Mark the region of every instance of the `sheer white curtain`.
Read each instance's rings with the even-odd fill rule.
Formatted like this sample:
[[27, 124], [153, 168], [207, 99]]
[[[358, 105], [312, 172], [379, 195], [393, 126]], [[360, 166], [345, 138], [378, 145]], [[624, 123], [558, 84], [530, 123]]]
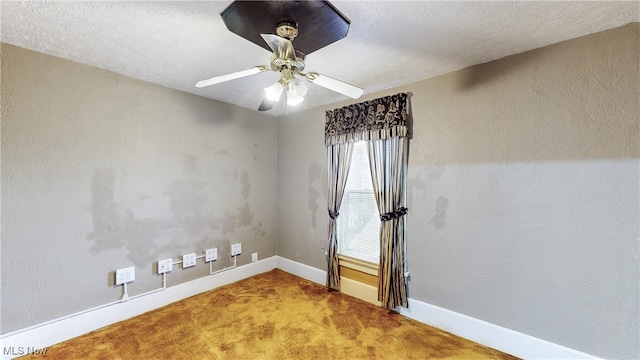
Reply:
[[338, 252], [337, 221], [346, 183], [351, 162], [353, 147], [353, 142], [348, 142], [327, 146], [328, 168], [328, 211], [329, 215], [327, 263], [328, 263], [327, 278], [327, 287], [333, 287], [339, 285], [340, 279], [339, 271]]
[[408, 137], [393, 137], [387, 139], [371, 140], [367, 143], [374, 193], [381, 219], [380, 232], [380, 257], [378, 273], [378, 299], [386, 308], [394, 308], [398, 306], [407, 307], [407, 301], [405, 275], [404, 243], [405, 239], [405, 216], [407, 212], [406, 203], [406, 176], [408, 145]]

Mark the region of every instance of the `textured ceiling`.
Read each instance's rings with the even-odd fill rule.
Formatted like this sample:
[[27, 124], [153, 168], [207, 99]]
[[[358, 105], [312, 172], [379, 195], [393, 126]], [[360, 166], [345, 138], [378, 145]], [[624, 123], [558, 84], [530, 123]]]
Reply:
[[[636, 1], [575, 2], [557, 1], [482, 1], [407, 1], [330, 1], [333, 5], [352, 22], [347, 37], [308, 55], [305, 71], [314, 71], [363, 87], [366, 94], [413, 82], [481, 63], [596, 32], [640, 21], [640, 3]], [[3, 42], [108, 70], [134, 78], [252, 109], [257, 109], [264, 93], [262, 89], [279, 79], [278, 73], [268, 72], [199, 89], [193, 87], [197, 81], [215, 76], [247, 69], [269, 62], [270, 52], [228, 31], [219, 15], [232, 1], [198, 2], [173, 1], [127, 2], [100, 1], [75, 2], [1, 1], [1, 38]], [[305, 101], [290, 111], [326, 105], [348, 98], [310, 83]], [[268, 112], [276, 116], [285, 113], [280, 105]], [[300, 32], [304, 32], [304, 24], [299, 24]]]

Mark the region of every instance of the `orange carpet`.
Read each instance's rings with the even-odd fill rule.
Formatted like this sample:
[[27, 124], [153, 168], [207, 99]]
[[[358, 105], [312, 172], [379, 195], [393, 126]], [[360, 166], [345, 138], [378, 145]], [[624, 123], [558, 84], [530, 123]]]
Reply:
[[42, 357], [49, 359], [436, 359], [515, 359], [510, 356], [404, 317], [390, 311], [340, 293], [279, 270], [273, 270], [262, 274], [182, 300], [164, 307], [50, 347]]

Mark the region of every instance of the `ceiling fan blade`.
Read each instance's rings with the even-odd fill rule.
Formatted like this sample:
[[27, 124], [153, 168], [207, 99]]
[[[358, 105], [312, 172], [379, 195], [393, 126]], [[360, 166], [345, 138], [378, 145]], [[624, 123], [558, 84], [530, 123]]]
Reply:
[[313, 72], [309, 72], [305, 77], [308, 81], [344, 95], [356, 99], [360, 97], [363, 94], [364, 90], [358, 87], [336, 79], [332, 78], [331, 77]]
[[289, 60], [295, 62], [296, 58], [296, 54], [291, 41], [285, 38], [281, 37], [277, 35], [269, 34], [261, 34], [261, 36], [269, 46], [272, 50], [278, 59], [282, 59]]
[[200, 88], [212, 85], [231, 80], [256, 74], [267, 70], [267, 67], [261, 65], [250, 69], [219, 76], [214, 77], [209, 79], [200, 81], [195, 84], [196, 88]]
[[267, 111], [272, 109], [278, 101], [274, 101], [265, 96], [258, 109], [258, 111]]

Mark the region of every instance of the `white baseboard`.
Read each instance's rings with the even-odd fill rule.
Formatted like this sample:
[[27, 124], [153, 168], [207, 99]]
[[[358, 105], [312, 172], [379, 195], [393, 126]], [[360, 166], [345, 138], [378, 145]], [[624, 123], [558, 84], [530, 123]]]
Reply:
[[43, 349], [54, 344], [76, 337], [114, 323], [122, 321], [191, 296], [256, 275], [276, 268], [277, 260], [276, 255], [268, 258], [213, 275], [169, 287], [164, 290], [124, 302], [102, 307], [92, 311], [86, 311], [64, 317], [35, 326], [5, 334], [0, 337], [2, 351], [0, 359], [11, 359], [30, 349]]
[[408, 301], [409, 309], [399, 307], [395, 309], [402, 315], [484, 345], [524, 359], [600, 359], [588, 354], [506, 328], [478, 319], [410, 298]]
[[277, 268], [289, 273], [296, 275], [303, 278], [322, 285], [326, 285], [326, 271], [321, 270], [298, 262], [296, 262], [280, 256], [276, 256], [277, 260], [276, 264]]
[[[409, 308], [395, 308], [400, 314], [407, 317], [454, 334], [478, 343], [524, 359], [600, 359], [600, 358], [544, 340], [458, 313], [414, 299], [409, 298]], [[316, 268], [277, 256], [277, 267], [282, 270], [301, 277], [324, 285], [327, 272]]]

